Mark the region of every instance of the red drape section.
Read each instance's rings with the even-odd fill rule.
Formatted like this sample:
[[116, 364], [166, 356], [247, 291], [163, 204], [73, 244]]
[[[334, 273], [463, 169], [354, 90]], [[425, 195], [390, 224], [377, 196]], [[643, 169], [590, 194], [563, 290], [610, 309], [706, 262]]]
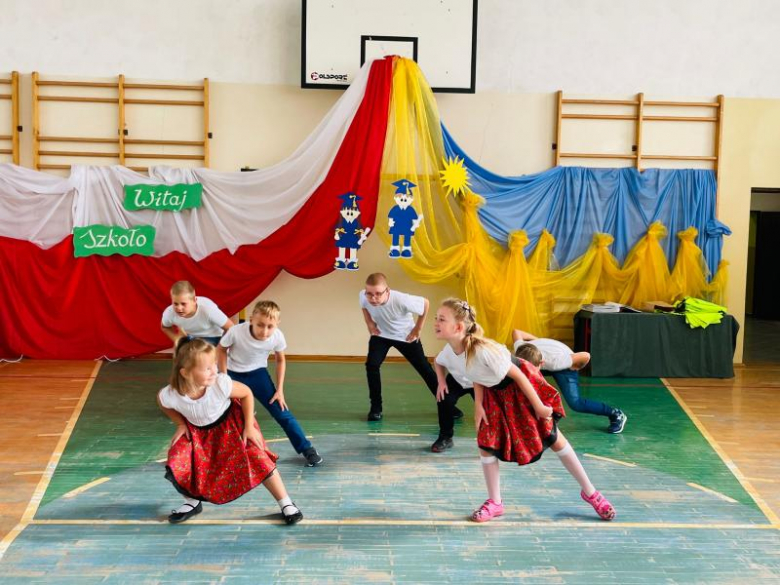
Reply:
[[386, 131], [392, 78], [392, 57], [373, 63], [365, 95], [324, 182], [291, 221], [259, 243], [241, 247], [232, 255], [225, 249], [196, 262], [182, 253], [173, 253], [161, 258], [110, 256], [73, 257], [72, 236], [46, 251], [26, 241], [0, 237], [0, 358], [88, 359], [101, 357], [122, 358], [156, 351], [171, 345], [160, 329], [161, 313], [170, 302], [169, 289], [174, 281], [186, 279], [193, 283], [199, 295], [210, 297], [228, 314], [236, 313], [258, 296], [283, 269], [302, 278], [316, 278], [332, 271], [336, 252], [333, 236], [341, 205], [338, 195], [351, 191], [359, 193], [363, 227], [373, 227], [376, 213], [380, 169]]

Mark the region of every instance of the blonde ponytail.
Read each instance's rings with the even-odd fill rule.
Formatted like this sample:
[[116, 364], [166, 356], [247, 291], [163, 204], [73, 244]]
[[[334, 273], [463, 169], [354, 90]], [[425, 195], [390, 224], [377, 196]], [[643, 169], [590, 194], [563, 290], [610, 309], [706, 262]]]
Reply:
[[473, 307], [465, 301], [453, 297], [443, 300], [442, 305], [448, 308], [453, 312], [456, 322], [463, 323], [465, 331], [464, 344], [467, 364], [474, 355], [479, 347], [489, 347], [489, 342], [484, 336], [484, 332], [482, 328], [476, 321], [476, 312]]

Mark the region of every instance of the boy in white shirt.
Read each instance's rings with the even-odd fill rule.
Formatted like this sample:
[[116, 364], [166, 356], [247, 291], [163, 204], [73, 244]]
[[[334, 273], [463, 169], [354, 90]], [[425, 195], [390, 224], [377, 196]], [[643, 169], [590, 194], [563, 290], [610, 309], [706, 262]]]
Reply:
[[[249, 322], [240, 324], [232, 328], [222, 337], [217, 348], [217, 365], [220, 372], [227, 372], [232, 379], [247, 385], [259, 403], [263, 405], [284, 431], [295, 450], [305, 458], [309, 467], [320, 465], [323, 459], [307, 438], [299, 423], [287, 406], [284, 395], [284, 382], [286, 367], [285, 350], [287, 341], [278, 326], [280, 318], [280, 308], [272, 301], [259, 301], [255, 305]], [[277, 384], [275, 388], [267, 369], [268, 357], [272, 351], [275, 355]]]
[[178, 281], [171, 287], [171, 305], [166, 308], [162, 315], [161, 329], [173, 342], [175, 346], [179, 338], [187, 336], [194, 338], [200, 338], [216, 346], [222, 334], [235, 324], [224, 314], [214, 302], [205, 297], [197, 297], [193, 286], [187, 281]]
[[[429, 301], [423, 297], [411, 295], [390, 289], [383, 273], [372, 273], [366, 280], [365, 290], [359, 292], [359, 301], [370, 336], [367, 359], [365, 364], [369, 389], [370, 407], [367, 421], [379, 421], [383, 418], [380, 369], [391, 347], [397, 349], [409, 362], [423, 379], [432, 394], [436, 396], [438, 382], [436, 374], [428, 361], [419, 338], [420, 333], [429, 309]], [[452, 432], [452, 420], [463, 417], [463, 413], [455, 407], [454, 402], [438, 402], [440, 435], [431, 448], [433, 452], [441, 452], [452, 447]], [[416, 321], [412, 315], [417, 315]]]
[[513, 333], [513, 348], [516, 356], [525, 360], [553, 376], [567, 404], [574, 411], [609, 417], [610, 422], [607, 432], [617, 434], [622, 432], [628, 417], [619, 409], [600, 402], [581, 397], [579, 393], [578, 372], [590, 362], [590, 354], [586, 352], [574, 352], [562, 342], [548, 338], [539, 338], [527, 332], [517, 329]]

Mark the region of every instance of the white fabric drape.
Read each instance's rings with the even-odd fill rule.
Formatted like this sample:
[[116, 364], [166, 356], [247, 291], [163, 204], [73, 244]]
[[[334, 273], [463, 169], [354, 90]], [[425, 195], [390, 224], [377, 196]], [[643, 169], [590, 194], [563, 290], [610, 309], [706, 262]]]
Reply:
[[[225, 247], [233, 252], [240, 246], [261, 241], [289, 221], [324, 180], [364, 96], [371, 64], [366, 63], [350, 86], [306, 140], [285, 160], [271, 167], [248, 173], [164, 167], [150, 167], [148, 177], [122, 166], [73, 166], [69, 177], [62, 178], [9, 164], [0, 164], [0, 236], [30, 241], [43, 248], [49, 248], [69, 236], [74, 226], [98, 224], [128, 227], [141, 224], [154, 225], [156, 229], [155, 257], [179, 250], [197, 261]], [[128, 212], [123, 206], [125, 184], [169, 184], [194, 182], [203, 184], [203, 207], [178, 213], [146, 210]]]

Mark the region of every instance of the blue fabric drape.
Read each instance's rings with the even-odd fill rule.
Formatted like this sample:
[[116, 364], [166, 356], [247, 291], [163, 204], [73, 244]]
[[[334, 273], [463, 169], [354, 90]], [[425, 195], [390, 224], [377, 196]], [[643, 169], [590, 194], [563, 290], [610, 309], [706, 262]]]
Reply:
[[715, 272], [720, 261], [723, 235], [731, 234], [730, 229], [715, 218], [716, 190], [715, 172], [709, 170], [687, 169], [648, 169], [640, 173], [634, 168], [607, 169], [578, 167], [557, 167], [537, 174], [514, 177], [505, 177], [494, 174], [474, 162], [454, 141], [446, 128], [442, 126], [447, 157], [461, 157], [469, 173], [471, 190], [485, 198], [486, 203], [479, 211], [479, 216], [486, 230], [492, 237], [506, 245], [510, 232], [524, 229], [530, 240], [529, 251], [533, 249], [543, 229], [547, 229], [556, 239], [555, 256], [563, 267], [586, 252], [596, 232], [610, 233], [614, 238], [611, 251], [622, 263], [630, 249], [644, 236], [649, 225], [656, 220], [662, 222], [669, 234], [662, 242], [670, 267], [674, 265], [679, 244], [676, 233], [692, 226], [698, 228], [697, 244], [703, 253], [711, 273]]

